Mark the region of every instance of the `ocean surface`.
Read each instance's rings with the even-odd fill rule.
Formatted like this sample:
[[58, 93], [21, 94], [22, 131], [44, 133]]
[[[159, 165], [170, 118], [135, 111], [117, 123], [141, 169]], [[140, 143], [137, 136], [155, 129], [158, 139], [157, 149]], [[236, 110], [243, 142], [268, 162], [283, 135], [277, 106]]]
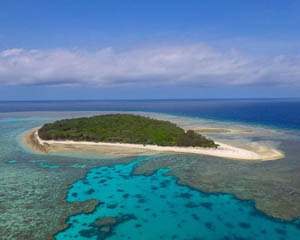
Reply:
[[221, 100], [161, 100], [117, 101], [61, 101], [25, 102], [0, 102], [0, 112], [15, 112], [48, 111], [134, 111], [159, 112], [179, 115], [222, 120], [238, 121], [250, 123], [270, 125], [285, 128], [295, 128], [300, 129], [300, 99], [265, 99], [251, 100], [247, 99], [239, 100]]
[[[294, 141], [299, 141], [300, 123], [300, 99], [264, 99], [260, 100], [202, 100], [126, 101], [88, 101], [0, 102], [0, 179], [3, 184], [0, 194], [0, 239], [24, 239], [24, 236], [31, 236], [31, 239], [41, 239], [51, 231], [51, 223], [48, 230], [33, 221], [49, 223], [54, 222], [55, 214], [64, 214], [51, 205], [55, 195], [62, 191], [59, 185], [55, 191], [44, 192], [60, 182], [67, 182], [71, 179], [62, 179], [70, 174], [74, 180], [69, 186], [65, 200], [68, 204], [94, 199], [99, 200], [97, 207], [89, 213], [66, 214], [67, 228], [53, 233], [52, 237], [57, 240], [70, 239], [135, 239], [141, 240], [166, 239], [193, 240], [208, 239], [241, 239], [300, 240], [300, 222], [298, 218], [289, 221], [271, 217], [256, 208], [253, 200], [241, 200], [232, 194], [222, 193], [208, 193], [178, 183], [178, 178], [172, 175], [172, 167], [158, 168], [150, 174], [133, 174], [134, 170], [138, 164], [151, 161], [157, 157], [168, 159], [173, 155], [133, 156], [133, 160], [116, 160], [116, 164], [104, 164], [105, 157], [91, 158], [74, 154], [56, 155], [44, 155], [33, 153], [22, 145], [22, 134], [26, 131], [47, 122], [67, 117], [93, 115], [94, 111], [132, 111], [162, 113], [193, 119], [197, 118], [226, 123], [230, 122], [274, 129], [292, 134]], [[293, 152], [293, 158], [289, 161], [296, 166], [300, 165], [299, 152]], [[112, 222], [97, 224], [97, 221], [109, 217], [113, 218]], [[35, 201], [44, 202], [49, 205], [35, 205]], [[296, 184], [300, 185], [300, 180], [293, 179]], [[42, 212], [32, 218], [37, 210]], [[36, 199], [35, 196], [44, 196]], [[188, 154], [185, 159], [189, 160]]]

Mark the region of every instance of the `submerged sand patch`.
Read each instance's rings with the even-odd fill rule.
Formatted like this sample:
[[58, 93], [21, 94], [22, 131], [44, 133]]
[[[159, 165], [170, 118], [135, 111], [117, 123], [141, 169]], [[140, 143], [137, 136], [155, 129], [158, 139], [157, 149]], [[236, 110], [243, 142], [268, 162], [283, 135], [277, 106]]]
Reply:
[[220, 134], [225, 134], [229, 133], [234, 134], [249, 134], [254, 132], [250, 130], [235, 129], [223, 128], [196, 128], [193, 130], [200, 134], [203, 133]]

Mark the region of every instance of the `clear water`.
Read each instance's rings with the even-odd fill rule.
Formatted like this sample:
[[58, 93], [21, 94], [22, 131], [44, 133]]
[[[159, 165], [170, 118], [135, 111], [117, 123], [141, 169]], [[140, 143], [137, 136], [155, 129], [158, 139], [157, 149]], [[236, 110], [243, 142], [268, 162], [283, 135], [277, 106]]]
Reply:
[[59, 166], [57, 165], [51, 165], [43, 163], [40, 163], [40, 167], [53, 168], [59, 168]]
[[[80, 214], [69, 218], [67, 222], [71, 226], [54, 237], [58, 240], [77, 239], [109, 239], [113, 240], [122, 239], [181, 239], [238, 239], [269, 240], [281, 239], [300, 240], [300, 226], [286, 222], [282, 222], [268, 217], [255, 209], [252, 201], [242, 201], [229, 194], [208, 194], [194, 190], [185, 186], [178, 185], [174, 177], [163, 175], [170, 170], [160, 169], [150, 176], [132, 175], [133, 170], [138, 161], [144, 160], [141, 158], [131, 164], [97, 168], [90, 170], [86, 177], [74, 183], [68, 193], [67, 198], [68, 202], [85, 201], [91, 199], [98, 199], [100, 203], [96, 210], [90, 214]], [[104, 235], [97, 227], [93, 227], [93, 223], [98, 219], [110, 216], [118, 218], [129, 216], [123, 223], [113, 226], [110, 234]]]
[[[300, 221], [282, 221], [269, 217], [255, 209], [253, 201], [240, 200], [229, 194], [208, 194], [177, 184], [177, 179], [171, 176], [165, 176], [169, 169], [160, 169], [150, 176], [131, 174], [138, 161], [148, 161], [148, 158], [140, 158], [135, 162], [128, 164], [121, 164], [109, 167], [93, 167], [84, 179], [76, 181], [68, 191], [67, 202], [84, 201], [90, 199], [97, 199], [101, 202], [94, 212], [87, 214], [72, 215], [67, 221], [70, 225], [67, 229], [55, 235], [56, 239], [165, 239], [187, 239], [191, 240], [206, 239], [272, 239], [300, 240]], [[78, 170], [91, 167], [84, 159], [78, 163], [70, 160], [70, 156], [39, 155], [25, 152], [18, 143], [20, 134], [27, 130], [53, 120], [73, 116], [79, 116], [83, 113], [63, 113], [37, 112], [41, 110], [51, 110], [55, 111], [68, 110], [126, 110], [167, 112], [183, 116], [206, 117], [243, 121], [258, 124], [272, 125], [287, 128], [300, 128], [300, 100], [280, 101], [274, 100], [249, 102], [245, 100], [239, 102], [221, 101], [169, 101], [107, 102], [51, 103], [0, 103], [0, 140], [0, 162], [3, 176], [7, 173], [7, 179], [16, 179], [16, 184], [31, 176], [21, 174], [14, 178], [10, 177], [13, 172], [23, 168], [42, 168], [41, 179], [51, 172]], [[121, 220], [113, 225], [110, 232], [104, 234], [91, 224], [96, 220], [108, 216], [116, 217]], [[20, 207], [20, 202], [1, 197], [1, 204], [7, 201]], [[295, 158], [288, 162], [283, 163], [299, 167], [299, 159]], [[27, 111], [38, 111], [34, 114], [22, 112], [16, 113], [9, 113], [9, 111]], [[8, 215], [7, 219], [12, 219], [17, 226], [19, 217], [11, 218]], [[24, 208], [21, 215], [25, 215], [27, 210]], [[18, 216], [20, 209], [16, 208], [18, 212], [13, 216]]]

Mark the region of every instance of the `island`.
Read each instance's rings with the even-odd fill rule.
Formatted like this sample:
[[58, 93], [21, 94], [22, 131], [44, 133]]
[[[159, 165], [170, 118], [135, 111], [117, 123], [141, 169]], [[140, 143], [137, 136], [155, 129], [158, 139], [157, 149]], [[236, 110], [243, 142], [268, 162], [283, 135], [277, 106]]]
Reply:
[[180, 127], [171, 120], [165, 119], [156, 119], [156, 114], [144, 113], [116, 113], [96, 116], [75, 118], [59, 120], [52, 123], [47, 123], [42, 126], [32, 129], [24, 134], [24, 143], [29, 149], [43, 154], [74, 153], [86, 154], [95, 156], [120, 157], [127, 157], [139, 155], [150, 155], [159, 153], [196, 154], [233, 159], [233, 160], [260, 161], [273, 160], [284, 157], [284, 154], [277, 149], [262, 145], [254, 146], [250, 144], [244, 146], [235, 146], [222, 142], [216, 141], [205, 136], [198, 132], [200, 126], [185, 127]]
[[130, 114], [109, 114], [97, 116], [60, 120], [53, 123], [48, 123], [42, 126], [39, 130], [39, 137], [43, 140], [69, 140], [81, 142], [83, 141], [90, 142], [118, 143], [139, 144], [146, 145], [169, 146], [194, 147], [215, 148], [219, 147], [214, 141], [192, 130], [187, 130], [187, 131], [168, 121], [158, 120], [142, 116]]

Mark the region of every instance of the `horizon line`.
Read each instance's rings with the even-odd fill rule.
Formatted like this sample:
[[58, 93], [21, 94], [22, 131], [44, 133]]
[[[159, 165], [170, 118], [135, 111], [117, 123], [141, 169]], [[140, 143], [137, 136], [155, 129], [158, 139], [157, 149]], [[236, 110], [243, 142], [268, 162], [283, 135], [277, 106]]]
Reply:
[[143, 98], [131, 99], [54, 99], [34, 100], [0, 100], [0, 102], [69, 102], [80, 101], [84, 102], [84, 101], [88, 102], [95, 101], [192, 101], [219, 100], [281, 100], [296, 99], [300, 99], [300, 97], [249, 97], [247, 98], [181, 98], [153, 98], [149, 98], [141, 99]]

